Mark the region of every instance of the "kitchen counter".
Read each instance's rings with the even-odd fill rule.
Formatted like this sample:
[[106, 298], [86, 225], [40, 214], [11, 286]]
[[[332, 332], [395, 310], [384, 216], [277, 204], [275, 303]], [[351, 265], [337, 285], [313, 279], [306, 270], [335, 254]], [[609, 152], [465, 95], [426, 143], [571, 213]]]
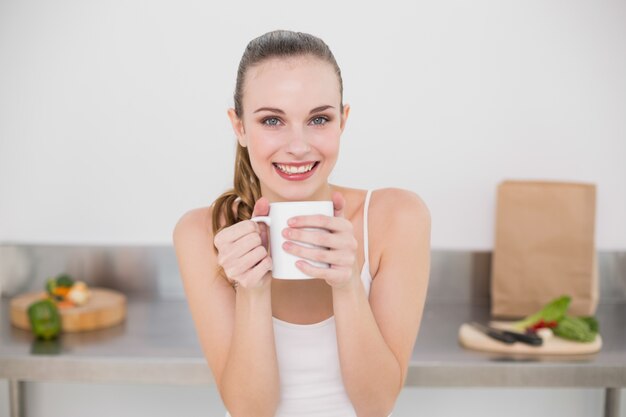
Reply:
[[[10, 380], [13, 417], [20, 416], [19, 404], [21, 381], [65, 381], [186, 384], [213, 384], [212, 376], [200, 348], [185, 300], [129, 300], [126, 322], [112, 328], [83, 333], [65, 334], [56, 342], [35, 342], [29, 332], [10, 326], [8, 310], [9, 301], [3, 298], [0, 304], [0, 378]], [[518, 356], [495, 354], [466, 350], [457, 343], [459, 325], [469, 321], [488, 321], [489, 315], [488, 306], [438, 303], [427, 303], [418, 337], [409, 367], [406, 386], [421, 387], [607, 387], [605, 416], [618, 416], [619, 388], [626, 387], [626, 303], [600, 304], [596, 316], [600, 323], [604, 346], [599, 353], [581, 356]]]
[[[108, 287], [127, 294], [129, 302], [126, 322], [112, 328], [83, 333], [65, 334], [55, 343], [34, 342], [30, 332], [15, 328], [9, 324], [8, 299], [0, 297], [0, 379], [9, 379], [12, 417], [22, 416], [23, 411], [20, 406], [25, 381], [180, 384], [213, 384], [212, 375], [203, 357], [187, 305], [173, 248], [164, 246], [8, 245], [0, 254], [0, 264], [21, 265], [20, 270], [31, 271], [19, 292], [40, 291], [46, 279], [63, 271], [83, 279], [92, 287]], [[466, 350], [457, 342], [459, 326], [464, 322], [489, 320], [491, 252], [433, 250], [426, 308], [410, 364], [406, 382], [406, 387], [555, 387], [606, 388], [604, 416], [618, 417], [620, 389], [626, 385], [626, 252], [598, 252], [600, 304], [597, 313], [604, 346], [599, 353], [583, 356], [518, 356], [495, 354]]]

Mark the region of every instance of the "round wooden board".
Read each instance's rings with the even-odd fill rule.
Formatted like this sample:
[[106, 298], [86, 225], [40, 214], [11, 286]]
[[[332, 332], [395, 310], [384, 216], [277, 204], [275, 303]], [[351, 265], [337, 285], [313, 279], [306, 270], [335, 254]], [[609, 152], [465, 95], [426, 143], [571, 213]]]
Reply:
[[[67, 332], [78, 332], [99, 329], [116, 325], [124, 320], [126, 315], [126, 298], [121, 292], [103, 288], [90, 288], [91, 298], [82, 306], [63, 308], [59, 308], [62, 320], [62, 331]], [[30, 323], [27, 312], [28, 307], [35, 301], [46, 298], [46, 293], [42, 291], [23, 294], [15, 297], [10, 302], [10, 314], [11, 322], [14, 326], [30, 331]]]
[[[518, 342], [509, 345], [494, 339], [481, 332], [469, 324], [465, 323], [459, 328], [459, 341], [463, 347], [475, 350], [496, 353], [527, 354], [560, 355], [578, 355], [594, 353], [600, 351], [602, 344], [602, 340], [599, 333], [593, 342], [585, 343], [567, 340], [559, 337], [554, 336], [544, 339], [542, 346], [533, 346]], [[512, 329], [509, 323], [505, 322], [491, 322], [490, 325], [495, 328], [510, 330]]]

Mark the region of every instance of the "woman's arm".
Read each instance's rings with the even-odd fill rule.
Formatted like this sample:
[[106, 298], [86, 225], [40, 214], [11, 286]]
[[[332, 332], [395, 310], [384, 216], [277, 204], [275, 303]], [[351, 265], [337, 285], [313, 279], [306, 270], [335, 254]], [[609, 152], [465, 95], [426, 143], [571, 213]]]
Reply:
[[[329, 263], [331, 268], [317, 268], [304, 260], [295, 263], [305, 273], [323, 279], [332, 287], [334, 312], [342, 377], [347, 392], [359, 416], [388, 416], [404, 384], [409, 361], [417, 335], [426, 295], [430, 266], [430, 214], [422, 200], [414, 193], [397, 189], [377, 190], [370, 203], [370, 240], [381, 246], [380, 259], [368, 301], [355, 260], [357, 245], [352, 225], [343, 215], [345, 200], [338, 191], [333, 194], [334, 216], [297, 216], [289, 220], [290, 227], [282, 232], [286, 239], [318, 246], [311, 248], [285, 241], [284, 247], [286, 251], [308, 260]], [[308, 228], [326, 229], [327, 233], [305, 230]]]
[[186, 213], [176, 225], [173, 236], [176, 253], [188, 303], [203, 352], [210, 367], [224, 404], [233, 417], [262, 416], [274, 416], [279, 400], [279, 380], [272, 321], [270, 284], [254, 289], [238, 288], [236, 294], [226, 280], [217, 275], [218, 264], [213, 248], [213, 236], [210, 225], [211, 209], [197, 209]]
[[359, 417], [389, 416], [405, 382], [408, 366], [420, 324], [427, 288], [430, 266], [430, 215], [428, 209], [417, 195], [403, 190], [385, 189], [376, 192], [377, 208], [369, 211], [376, 221], [370, 221], [370, 241], [374, 240], [383, 246], [380, 263], [370, 291], [369, 302], [359, 276], [352, 281], [355, 285], [333, 290], [333, 302], [342, 375], [347, 392]]

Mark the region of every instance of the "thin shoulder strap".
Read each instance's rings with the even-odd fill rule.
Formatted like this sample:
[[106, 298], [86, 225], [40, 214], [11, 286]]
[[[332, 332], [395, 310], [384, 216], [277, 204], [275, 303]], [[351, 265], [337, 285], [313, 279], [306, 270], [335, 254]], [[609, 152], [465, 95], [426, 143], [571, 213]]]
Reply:
[[372, 191], [373, 190], [368, 190], [366, 196], [364, 204], [363, 225], [363, 237], [364, 257], [365, 257], [364, 261], [364, 265], [369, 265], [369, 255], [368, 232], [368, 215], [369, 203]]

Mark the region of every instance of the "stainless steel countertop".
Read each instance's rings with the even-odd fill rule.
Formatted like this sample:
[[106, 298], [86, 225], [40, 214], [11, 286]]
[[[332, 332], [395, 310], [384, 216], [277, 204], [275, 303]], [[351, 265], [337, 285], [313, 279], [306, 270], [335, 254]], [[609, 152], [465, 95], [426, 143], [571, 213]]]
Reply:
[[[55, 343], [34, 342], [31, 333], [11, 326], [8, 313], [9, 301], [2, 298], [0, 305], [0, 378], [27, 381], [64, 381], [187, 384], [213, 384], [212, 375], [203, 357], [187, 305], [184, 300], [129, 300], [126, 322], [112, 328], [83, 333], [65, 334]], [[459, 325], [472, 320], [485, 321], [489, 319], [488, 306], [438, 302], [426, 304], [420, 331], [410, 363], [406, 386], [451, 387], [626, 387], [626, 303], [600, 304], [596, 316], [600, 323], [604, 346], [598, 354], [579, 356], [514, 356], [470, 351], [461, 347], [457, 340]]]

